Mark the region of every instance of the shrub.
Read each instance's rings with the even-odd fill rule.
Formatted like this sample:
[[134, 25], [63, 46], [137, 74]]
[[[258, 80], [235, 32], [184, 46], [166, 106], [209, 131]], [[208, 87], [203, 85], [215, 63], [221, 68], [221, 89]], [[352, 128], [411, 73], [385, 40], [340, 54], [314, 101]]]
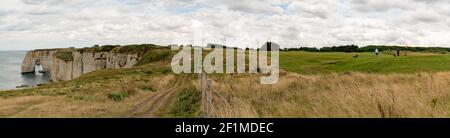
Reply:
[[185, 88], [180, 91], [177, 95], [174, 103], [170, 111], [170, 114], [176, 117], [195, 117], [199, 116], [200, 112], [201, 97], [201, 93], [194, 88]]
[[134, 86], [136, 85], [132, 85], [126, 84], [121, 88], [121, 92], [108, 94], [108, 98], [109, 98], [115, 101], [121, 101], [125, 99], [130, 96], [135, 95], [136, 95], [138, 91], [136, 87]]
[[130, 95], [127, 93], [111, 93], [113, 94], [108, 94], [108, 98], [109, 98], [115, 101], [121, 101], [128, 97]]

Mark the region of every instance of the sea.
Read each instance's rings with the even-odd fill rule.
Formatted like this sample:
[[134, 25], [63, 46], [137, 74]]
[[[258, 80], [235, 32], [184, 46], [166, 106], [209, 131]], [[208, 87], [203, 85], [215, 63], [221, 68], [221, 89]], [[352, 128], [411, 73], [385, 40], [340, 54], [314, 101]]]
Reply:
[[44, 84], [49, 82], [50, 80], [50, 74], [46, 73], [39, 73], [39, 70], [43, 68], [39, 66], [36, 66], [36, 73], [26, 74], [21, 74], [21, 65], [24, 58], [26, 54], [26, 51], [0, 51], [0, 90], [9, 90], [16, 89], [17, 86], [21, 86], [24, 85], [32, 87], [37, 85], [40, 84]]

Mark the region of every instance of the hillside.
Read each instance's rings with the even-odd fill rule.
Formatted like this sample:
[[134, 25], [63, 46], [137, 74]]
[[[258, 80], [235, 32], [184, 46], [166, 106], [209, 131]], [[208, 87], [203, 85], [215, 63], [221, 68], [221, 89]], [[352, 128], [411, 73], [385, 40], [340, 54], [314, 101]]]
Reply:
[[[197, 114], [190, 114], [178, 113], [172, 110], [171, 103], [165, 103], [169, 101], [172, 102], [175, 95], [192, 89], [196, 92], [192, 86], [189, 79], [191, 75], [177, 75], [172, 73], [169, 65], [170, 57], [174, 54], [166, 47], [162, 47], [151, 45], [133, 45], [129, 46], [117, 46], [111, 47], [107, 46], [78, 49], [61, 49], [65, 51], [99, 52], [130, 53], [138, 53], [141, 59], [131, 68], [97, 70], [80, 76], [80, 77], [67, 81], [54, 82], [34, 88], [0, 92], [0, 111], [0, 117], [129, 117], [174, 116], [193, 116]], [[162, 100], [151, 114], [145, 115], [147, 111], [136, 109], [136, 107], [147, 104], [153, 106], [153, 101], [148, 101], [154, 97]], [[59, 58], [67, 57], [69, 56], [62, 56], [55, 55]], [[173, 83], [179, 80], [184, 83]], [[180, 76], [186, 78], [180, 80]], [[165, 91], [171, 89], [170, 93]], [[167, 93], [162, 96], [161, 93]], [[173, 89], [175, 85], [177, 88]]]

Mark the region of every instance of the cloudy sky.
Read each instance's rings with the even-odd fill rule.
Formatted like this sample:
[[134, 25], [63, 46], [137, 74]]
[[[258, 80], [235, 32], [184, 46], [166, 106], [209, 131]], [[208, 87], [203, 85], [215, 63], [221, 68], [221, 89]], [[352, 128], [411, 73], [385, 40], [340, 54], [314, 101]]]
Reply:
[[450, 0], [445, 0], [0, 0], [0, 50], [8, 50], [65, 47], [84, 47], [99, 44], [137, 44], [141, 43], [168, 44], [184, 44], [193, 43], [197, 45], [209, 43], [217, 43], [245, 47], [255, 47], [266, 41], [278, 42], [283, 47], [292, 47], [301, 46], [318, 47], [346, 44], [366, 45], [371, 44], [412, 45], [450, 47]]

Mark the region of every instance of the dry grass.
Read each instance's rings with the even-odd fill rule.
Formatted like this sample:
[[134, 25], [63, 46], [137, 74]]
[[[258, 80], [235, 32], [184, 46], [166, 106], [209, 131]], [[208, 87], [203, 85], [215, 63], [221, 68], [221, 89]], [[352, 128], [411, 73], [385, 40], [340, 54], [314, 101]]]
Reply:
[[259, 77], [250, 75], [212, 77], [214, 81], [213, 86], [213, 90], [224, 97], [220, 98], [217, 95], [214, 100], [215, 109], [214, 116], [219, 117], [309, 117], [317, 118], [328, 117], [348, 117], [353, 118], [360, 117], [377, 118], [381, 117], [385, 118], [398, 117], [449, 117], [450, 97], [450, 73], [447, 72], [443, 73], [428, 73], [404, 74], [386, 74], [348, 73], [324, 75], [317, 75], [303, 76], [292, 73], [285, 73], [280, 77], [280, 81], [275, 85], [259, 85]]
[[[73, 117], [77, 118], [96, 117], [120, 117], [127, 113], [147, 97], [155, 94], [158, 90], [169, 86], [169, 84], [175, 77], [169, 74], [152, 75], [148, 75], [144, 73], [137, 73], [134, 75], [121, 75], [109, 78], [89, 79], [90, 80], [81, 79], [65, 82], [57, 83], [47, 86], [33, 89], [13, 91], [4, 92], [0, 99], [0, 117], [27, 118], [60, 118]], [[130, 95], [119, 101], [115, 101], [107, 96], [112, 93], [127, 93]], [[142, 87], [144, 86], [153, 88], [156, 92], [149, 92]], [[101, 72], [96, 73], [100, 74]]]
[[[450, 117], [450, 72], [430, 73], [392, 74], [348, 73], [316, 75], [303, 75], [287, 72], [281, 72], [279, 82], [274, 85], [260, 85], [260, 75], [249, 74], [227, 75], [222, 74], [210, 75], [213, 80], [212, 89], [215, 93], [213, 104], [215, 110], [211, 111], [214, 117], [275, 117], [349, 117], [353, 118], [360, 117], [376, 118], [381, 117]], [[168, 89], [176, 77], [172, 74], [166, 73], [167, 69], [157, 65], [141, 68], [137, 68], [122, 70], [107, 70], [90, 73], [71, 81], [55, 83], [37, 88], [12, 91], [5, 91], [0, 93], [0, 117], [118, 117], [127, 113], [147, 97], [158, 93], [159, 90]], [[131, 95], [120, 101], [115, 101], [107, 97], [109, 93], [126, 92]], [[198, 80], [195, 81], [196, 89], [200, 91]], [[157, 115], [164, 116], [166, 112], [162, 112]], [[165, 108], [171, 108], [169, 102]], [[189, 79], [194, 80], [191, 76]]]

